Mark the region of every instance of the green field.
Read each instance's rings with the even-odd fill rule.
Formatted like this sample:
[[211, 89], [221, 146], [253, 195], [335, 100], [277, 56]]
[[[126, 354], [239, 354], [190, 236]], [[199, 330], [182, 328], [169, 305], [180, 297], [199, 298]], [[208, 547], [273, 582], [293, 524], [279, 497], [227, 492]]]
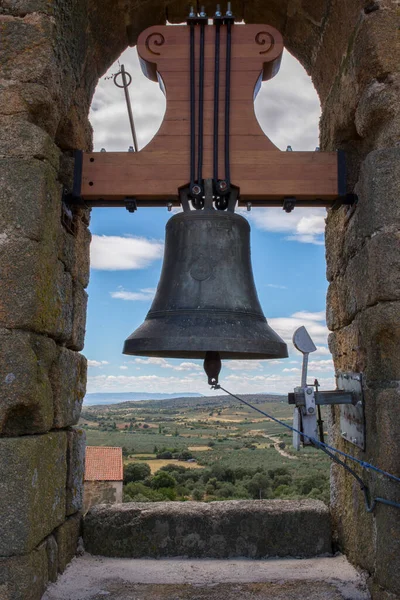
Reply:
[[[290, 431], [226, 395], [208, 398], [186, 398], [170, 400], [133, 402], [112, 405], [83, 407], [80, 424], [86, 431], [88, 445], [122, 446], [126, 464], [149, 464], [152, 469], [143, 468], [139, 480], [138, 470], [133, 469], [134, 475], [126, 475], [125, 500], [192, 499], [214, 500], [235, 497], [258, 497], [254, 489], [259, 485], [259, 497], [312, 497], [329, 500], [329, 459], [320, 451], [309, 447], [297, 452], [291, 446], [292, 436]], [[263, 411], [291, 425], [292, 409], [283, 397], [258, 395], [243, 397]], [[156, 470], [161, 465], [161, 471]]]

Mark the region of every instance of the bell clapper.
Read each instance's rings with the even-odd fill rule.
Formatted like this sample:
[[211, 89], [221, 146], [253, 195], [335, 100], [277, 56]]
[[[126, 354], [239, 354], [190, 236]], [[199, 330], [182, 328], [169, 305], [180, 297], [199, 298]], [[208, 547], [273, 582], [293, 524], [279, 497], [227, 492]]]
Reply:
[[218, 383], [218, 377], [221, 370], [221, 360], [219, 352], [211, 351], [206, 352], [203, 367], [204, 365], [204, 370], [207, 375], [208, 379], [208, 384], [212, 386], [215, 390], [219, 388]]

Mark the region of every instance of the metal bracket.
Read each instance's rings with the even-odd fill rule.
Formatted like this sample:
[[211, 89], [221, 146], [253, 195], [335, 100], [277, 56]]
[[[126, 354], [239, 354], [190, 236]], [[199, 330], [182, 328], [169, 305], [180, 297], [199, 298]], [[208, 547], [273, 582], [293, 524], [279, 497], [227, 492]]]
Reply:
[[[365, 433], [362, 382], [362, 376], [358, 373], [337, 373], [337, 389], [332, 391], [320, 391], [317, 379], [312, 386], [307, 383], [308, 355], [316, 349], [305, 327], [301, 327], [294, 332], [293, 341], [295, 346], [303, 355], [301, 386], [294, 389], [294, 393], [288, 393], [288, 403], [294, 405], [294, 428], [304, 435], [293, 433], [293, 446], [299, 451], [301, 440], [304, 446], [312, 444], [310, 438], [318, 439], [318, 424], [320, 424], [320, 437], [323, 442], [323, 431], [321, 417], [319, 413], [321, 405], [341, 405], [341, 412], [340, 423], [342, 438], [365, 450]], [[317, 421], [317, 407], [319, 416]]]
[[137, 209], [137, 202], [135, 198], [126, 198], [125, 201], [125, 206], [128, 212], [130, 213], [134, 213]]
[[285, 197], [283, 201], [283, 207], [282, 205], [283, 210], [287, 213], [289, 213], [293, 211], [296, 205], [296, 198], [294, 197]]
[[346, 373], [338, 372], [336, 375], [338, 390], [352, 393], [353, 399], [353, 403], [340, 406], [340, 426], [342, 438], [365, 451], [365, 426], [364, 403], [362, 380], [362, 375], [359, 373]]

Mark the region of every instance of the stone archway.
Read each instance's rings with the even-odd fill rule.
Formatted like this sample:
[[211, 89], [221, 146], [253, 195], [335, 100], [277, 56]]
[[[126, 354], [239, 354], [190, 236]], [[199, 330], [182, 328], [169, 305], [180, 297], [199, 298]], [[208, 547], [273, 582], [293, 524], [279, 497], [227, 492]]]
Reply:
[[[149, 25], [184, 21], [188, 7], [183, 2], [116, 0], [73, 0], [67, 3], [44, 0], [3, 0], [0, 16], [2, 61], [0, 69], [0, 280], [0, 370], [1, 391], [0, 414], [0, 515], [3, 531], [0, 541], [0, 588], [13, 599], [20, 589], [24, 598], [39, 598], [48, 580], [53, 580], [73, 555], [79, 533], [83, 442], [79, 431], [70, 428], [77, 423], [85, 389], [86, 361], [79, 353], [83, 346], [89, 264], [89, 214], [79, 209], [74, 216], [74, 235], [61, 225], [61, 188], [71, 181], [72, 149], [90, 149], [92, 135], [87, 113], [98, 79], [129, 44], [134, 46], [138, 33]], [[349, 192], [355, 187], [360, 199], [356, 209], [342, 208], [327, 217], [328, 324], [332, 332], [330, 343], [337, 369], [364, 371], [367, 408], [367, 451], [361, 457], [399, 476], [400, 441], [399, 430], [400, 330], [399, 239], [400, 207], [399, 29], [400, 11], [398, 0], [251, 0], [233, 3], [234, 13], [247, 22], [268, 22], [283, 33], [286, 45], [311, 75], [322, 103], [321, 140], [322, 149], [345, 148], [350, 163]], [[352, 561], [373, 574], [371, 586], [378, 599], [380, 586], [395, 594], [400, 588], [398, 561], [400, 514], [390, 507], [380, 507], [373, 516], [365, 512], [360, 491], [343, 471], [332, 468], [332, 514], [338, 543]], [[399, 491], [378, 480], [373, 493], [395, 499]], [[338, 429], [334, 414], [334, 444], [343, 448]], [[205, 2], [209, 14], [215, 6]]]

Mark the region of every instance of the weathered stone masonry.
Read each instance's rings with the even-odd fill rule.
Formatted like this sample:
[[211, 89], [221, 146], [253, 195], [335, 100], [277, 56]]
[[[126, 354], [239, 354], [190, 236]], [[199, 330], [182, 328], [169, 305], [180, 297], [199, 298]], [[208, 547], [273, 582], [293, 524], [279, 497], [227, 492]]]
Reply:
[[[144, 28], [158, 23], [183, 21], [187, 12], [186, 2], [159, 0], [2, 0], [0, 6], [0, 369], [1, 394], [0, 413], [0, 596], [8, 599], [39, 598], [48, 580], [53, 580], [73, 554], [79, 531], [83, 434], [75, 429], [85, 388], [86, 361], [79, 353], [83, 345], [89, 263], [88, 212], [75, 211], [75, 236], [61, 226], [61, 187], [70, 183], [72, 149], [90, 150], [91, 138], [88, 110], [97, 80]], [[400, 7], [398, 0], [248, 0], [232, 2], [235, 14], [249, 22], [267, 22], [282, 32], [287, 47], [311, 74], [322, 103], [321, 146], [324, 150], [344, 148], [349, 156], [349, 192], [355, 186], [361, 200], [355, 209], [342, 208], [327, 217], [328, 321], [332, 333], [330, 343], [337, 368], [364, 371], [367, 408], [367, 451], [358, 455], [400, 476], [400, 451], [399, 383], [400, 379], [400, 289], [399, 285], [400, 189], [400, 54], [399, 41]], [[400, 588], [400, 512], [381, 505], [373, 516], [365, 512], [360, 491], [342, 470], [332, 469], [332, 506], [337, 542], [354, 563], [370, 571], [374, 598], [393, 599]], [[373, 492], [399, 500], [399, 490], [374, 477]], [[334, 443], [349, 450], [341, 438], [334, 422]], [[204, 2], [209, 13], [216, 8], [212, 2]]]

